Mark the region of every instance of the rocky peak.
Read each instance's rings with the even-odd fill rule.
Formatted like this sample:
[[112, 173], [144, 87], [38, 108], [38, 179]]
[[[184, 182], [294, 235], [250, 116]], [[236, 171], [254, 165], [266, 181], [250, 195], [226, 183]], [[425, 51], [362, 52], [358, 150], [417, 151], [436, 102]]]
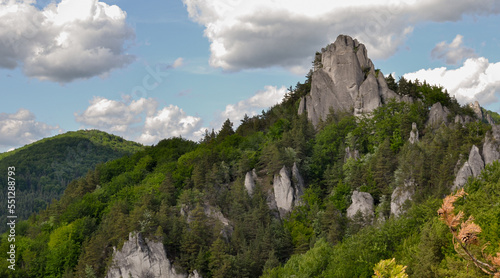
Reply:
[[[398, 95], [389, 89], [382, 73], [375, 70], [373, 63], [368, 57], [366, 47], [355, 39], [345, 35], [339, 35], [334, 43], [329, 45], [321, 51], [320, 58], [321, 61], [312, 74], [311, 87], [311, 93], [302, 98], [299, 107], [299, 114], [306, 112], [315, 127], [321, 120], [325, 120], [332, 108], [335, 111], [343, 111], [354, 112], [355, 115], [371, 112], [391, 98], [401, 99]], [[319, 55], [315, 58], [319, 60]]]
[[479, 152], [479, 148], [477, 146], [473, 145], [470, 152], [468, 160], [464, 164], [460, 169], [456, 175], [456, 178], [452, 187], [452, 191], [456, 190], [463, 187], [466, 183], [469, 177], [471, 176], [475, 177], [479, 175], [484, 168], [485, 164]]
[[437, 127], [438, 126], [442, 123], [447, 124], [447, 117], [450, 113], [449, 109], [447, 107], [443, 106], [442, 106], [440, 102], [435, 102], [437, 103], [433, 104], [430, 110], [429, 114], [429, 118], [427, 122], [427, 126]]
[[478, 102], [478, 101], [473, 102], [475, 103], [470, 103], [469, 105], [473, 110], [478, 120], [483, 120], [484, 117], [483, 114], [481, 107]]

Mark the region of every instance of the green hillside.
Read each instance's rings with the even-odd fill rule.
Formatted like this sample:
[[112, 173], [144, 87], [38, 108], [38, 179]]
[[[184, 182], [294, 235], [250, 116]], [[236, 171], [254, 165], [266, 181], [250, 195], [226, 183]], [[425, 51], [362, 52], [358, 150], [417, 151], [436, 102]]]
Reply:
[[[297, 115], [300, 98], [310, 91], [311, 86], [309, 77], [303, 84], [299, 83], [279, 104], [255, 117], [246, 117], [235, 131], [230, 120], [226, 121], [219, 132], [207, 132], [202, 141], [197, 143], [180, 138], [170, 138], [130, 155], [98, 165], [84, 176], [69, 183], [61, 199], [17, 226], [16, 237], [17, 259], [15, 273], [7, 269], [8, 235], [4, 234], [0, 241], [0, 277], [104, 277], [110, 266], [114, 248], [120, 248], [131, 231], [141, 232], [145, 238], [162, 241], [171, 260], [178, 270], [187, 272], [197, 271], [206, 277], [372, 277], [374, 265], [383, 259], [396, 258], [397, 263], [407, 266], [406, 272], [412, 277], [481, 277], [486, 276], [454, 250], [451, 233], [436, 215], [444, 196], [450, 193], [458, 162], [467, 159], [472, 146], [480, 146], [491, 126], [478, 121], [461, 124], [426, 126], [431, 105], [437, 101], [448, 107], [450, 120], [456, 115], [474, 115], [470, 108], [461, 106], [439, 87], [401, 79], [390, 84], [399, 95], [410, 95], [421, 101], [405, 102], [391, 101], [376, 109], [370, 116], [357, 118], [348, 113], [333, 113], [315, 129], [304, 114]], [[477, 180], [470, 179], [466, 189], [470, 194], [467, 199], [457, 202], [457, 207], [474, 216], [485, 231], [479, 237], [479, 241], [492, 243], [484, 250], [492, 255], [498, 248], [500, 219], [498, 201], [500, 165], [495, 162]], [[282, 217], [270, 205], [269, 199], [275, 176], [285, 164], [289, 169], [296, 164], [307, 185], [300, 204], [289, 215]], [[407, 212], [397, 219], [391, 215], [390, 203], [392, 191], [409, 179], [416, 185], [412, 201], [406, 204]], [[374, 197], [375, 215], [372, 220], [359, 215], [348, 219], [347, 212], [353, 191], [368, 192]], [[99, 148], [83, 144], [84, 153], [74, 146], [61, 155], [63, 165], [53, 164], [55, 169], [72, 169], [72, 162]], [[253, 168], [258, 176], [253, 194], [248, 194], [244, 187], [245, 175]], [[230, 229], [207, 215], [208, 208], [219, 211], [228, 221]], [[45, 192], [44, 187], [30, 180], [28, 175], [24, 186], [36, 192]], [[62, 182], [71, 180], [56, 170], [44, 172]], [[417, 125], [419, 140], [413, 144], [409, 142], [413, 122]], [[359, 159], [346, 157], [346, 147], [359, 152]], [[26, 152], [25, 162], [43, 155], [39, 152]], [[19, 166], [18, 172], [30, 171]]]
[[[130, 154], [134, 153], [144, 147], [136, 143], [124, 140], [119, 137], [95, 130], [80, 130], [82, 131], [71, 132], [44, 139], [18, 149], [0, 155], [0, 168], [3, 172], [2, 176], [6, 177], [8, 167], [15, 166], [17, 216], [22, 219], [26, 219], [33, 213], [45, 208], [54, 199], [59, 199], [69, 182], [84, 175], [98, 164]], [[0, 194], [0, 207], [6, 207], [7, 194]], [[0, 179], [0, 187], [5, 193], [7, 186], [7, 179]], [[0, 221], [5, 222], [5, 214], [0, 215]], [[1, 225], [0, 231], [5, 231], [6, 225]]]

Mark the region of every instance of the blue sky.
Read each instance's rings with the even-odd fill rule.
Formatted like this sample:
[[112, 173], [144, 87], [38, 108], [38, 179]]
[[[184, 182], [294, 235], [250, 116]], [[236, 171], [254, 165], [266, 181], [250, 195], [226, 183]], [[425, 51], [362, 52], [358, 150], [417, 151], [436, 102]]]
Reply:
[[338, 3], [319, 1], [165, 0], [130, 1], [65, 0], [59, 1], [8, 0], [0, 2], [0, 95], [0, 152], [19, 147], [42, 138], [68, 131], [95, 128], [146, 144], [154, 144], [165, 137], [180, 136], [197, 140], [205, 129], [218, 129], [227, 117], [237, 125], [245, 113], [253, 115], [280, 101], [287, 88], [303, 81], [310, 67], [313, 54], [342, 34], [351, 35], [367, 46], [369, 56], [382, 72], [442, 85], [462, 103], [478, 100], [487, 109], [500, 112], [498, 96], [500, 92], [500, 4], [492, 0], [472, 1], [431, 0], [353, 1]]

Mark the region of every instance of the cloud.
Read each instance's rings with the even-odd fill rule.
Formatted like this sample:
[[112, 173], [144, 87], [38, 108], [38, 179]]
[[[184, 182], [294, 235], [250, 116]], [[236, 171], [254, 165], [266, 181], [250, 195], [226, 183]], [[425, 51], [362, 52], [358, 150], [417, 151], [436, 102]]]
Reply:
[[158, 111], [155, 115], [149, 116], [146, 118], [143, 131], [141, 135], [138, 139], [139, 142], [146, 144], [152, 144], [162, 139], [175, 136], [176, 137], [180, 136], [195, 140], [199, 138], [200, 131], [202, 123], [202, 118], [187, 115], [181, 108], [173, 105], [170, 105]]
[[496, 63], [491, 63], [483, 56], [478, 58], [470, 58], [466, 60], [460, 68], [454, 69], [449, 69], [443, 67], [432, 69], [423, 69], [416, 72], [404, 74], [404, 77], [411, 80], [419, 79], [421, 81], [425, 80], [430, 84], [440, 85], [447, 89], [451, 96], [455, 96], [458, 101], [463, 104], [477, 100], [483, 105], [490, 105], [499, 101], [497, 96], [500, 92], [500, 62]]
[[158, 104], [157, 101], [151, 98], [141, 98], [137, 100], [130, 101], [131, 97], [124, 97], [124, 99], [120, 101], [112, 100], [101, 97], [95, 97], [90, 101], [90, 105], [82, 114], [74, 113], [76, 121], [85, 125], [104, 130], [118, 133], [124, 135], [131, 131], [133, 125], [143, 122], [143, 117], [153, 115]]
[[437, 44], [431, 53], [432, 58], [437, 59], [445, 59], [446, 64], [455, 65], [462, 61], [462, 60], [467, 58], [476, 57], [475, 51], [471, 48], [466, 48], [468, 47], [463, 46], [463, 35], [458, 34], [450, 44], [448, 44], [444, 41]]
[[11, 69], [21, 67], [27, 76], [39, 79], [63, 83], [70, 82], [76, 79], [85, 79], [97, 76], [104, 76], [114, 69], [124, 67], [133, 61], [134, 57], [125, 52], [125, 43], [134, 37], [134, 32], [126, 23], [126, 13], [117, 6], [94, 0], [63, 0], [59, 3], [53, 2], [41, 10], [34, 6], [35, 1], [25, 0], [10, 0], [0, 2], [0, 67]]
[[211, 125], [217, 129], [221, 127], [223, 122], [228, 119], [235, 124], [235, 127], [239, 125], [241, 119], [243, 119], [245, 114], [251, 117], [260, 114], [263, 109], [269, 108], [276, 104], [280, 103], [287, 92], [287, 88], [283, 86], [280, 89], [276, 86], [265, 86], [264, 90], [260, 90], [253, 96], [247, 99], [241, 101], [235, 104], [231, 104], [227, 105], [224, 111], [220, 112], [216, 119]]
[[476, 15], [500, 13], [500, 5], [499, 1], [483, 0], [476, 1], [458, 0], [427, 0], [421, 1], [409, 0], [331, 1], [313, 0], [309, 1], [289, 0], [268, 1], [264, 0], [247, 1], [239, 0], [183, 0], [191, 19], [205, 27], [204, 33], [210, 42], [210, 65], [231, 71], [253, 68], [264, 68], [278, 66], [286, 68], [294, 72], [299, 72], [310, 68], [314, 53], [329, 43], [333, 42], [339, 34], [347, 34], [356, 38], [367, 46], [371, 58], [379, 59], [391, 56], [412, 32], [415, 25], [424, 21], [442, 22], [460, 20], [465, 14]]
[[191, 139], [198, 139], [199, 132], [202, 122], [201, 118], [188, 115], [179, 107], [172, 105], [158, 109], [158, 102], [151, 98], [141, 98], [133, 101], [131, 96], [125, 95], [121, 101], [112, 100], [102, 97], [94, 97], [85, 111], [81, 113], [74, 113], [75, 120], [87, 127], [95, 128], [120, 135], [130, 140], [135, 140], [144, 144], [153, 144], [162, 139], [175, 136], [182, 136]]
[[15, 113], [10, 114], [6, 113], [0, 113], [0, 134], [3, 134], [0, 138], [0, 148], [5, 150], [34, 142], [35, 141], [51, 135], [53, 131], [60, 128], [57, 126], [51, 126], [44, 123], [36, 121], [35, 115], [27, 109], [20, 109]]

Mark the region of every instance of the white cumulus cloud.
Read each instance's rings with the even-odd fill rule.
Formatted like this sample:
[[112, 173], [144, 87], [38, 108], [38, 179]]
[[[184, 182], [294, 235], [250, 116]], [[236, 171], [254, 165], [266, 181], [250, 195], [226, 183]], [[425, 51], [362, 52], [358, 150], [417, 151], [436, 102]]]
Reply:
[[83, 112], [74, 114], [76, 121], [87, 127], [95, 128], [112, 133], [120, 135], [130, 140], [134, 140], [144, 144], [153, 144], [162, 139], [177, 136], [181, 136], [190, 139], [199, 139], [202, 119], [198, 117], [187, 115], [180, 107], [173, 105], [159, 108], [158, 102], [151, 98], [141, 98], [133, 101], [131, 96], [125, 95], [122, 100], [112, 100], [102, 97], [95, 97], [90, 101], [90, 105]]
[[70, 82], [76, 79], [84, 79], [96, 76], [102, 76], [114, 69], [126, 66], [134, 60], [133, 56], [126, 53], [125, 49], [125, 43], [134, 37], [134, 32], [126, 23], [126, 13], [117, 6], [104, 3], [97, 0], [63, 0], [58, 3], [53, 2], [41, 10], [34, 6], [35, 1], [29, 0], [9, 0], [0, 2], [0, 67], [12, 69], [21, 66], [26, 76], [63, 83]]
[[489, 105], [498, 102], [497, 96], [500, 92], [500, 62], [495, 63], [491, 63], [483, 56], [478, 58], [470, 58], [465, 61], [462, 66], [456, 69], [448, 69], [445, 67], [430, 69], [423, 69], [416, 72], [404, 74], [404, 77], [411, 80], [419, 79], [421, 81], [425, 80], [430, 84], [440, 85], [447, 89], [451, 96], [455, 96], [458, 101], [463, 104], [477, 100], [481, 105]]
[[28, 144], [48, 136], [52, 134], [56, 130], [60, 128], [57, 126], [51, 126], [42, 122], [36, 121], [36, 117], [30, 110], [20, 108], [16, 113], [0, 113], [0, 135], [0, 148], [3, 151], [15, 147], [19, 147], [23, 145]]
[[237, 125], [243, 119], [245, 114], [251, 117], [260, 114], [263, 109], [269, 108], [276, 104], [280, 103], [287, 92], [287, 88], [283, 86], [280, 89], [276, 86], [265, 86], [264, 90], [259, 90], [256, 94], [249, 98], [241, 101], [235, 104], [228, 104], [223, 112], [221, 112], [216, 123], [220, 124], [219, 129], [225, 119], [229, 119]]
[[210, 42], [211, 57], [210, 65], [230, 71], [252, 68], [262, 68], [280, 66], [295, 72], [310, 68], [314, 53], [334, 40], [340, 34], [347, 34], [356, 38], [367, 46], [371, 58], [385, 58], [391, 56], [412, 32], [415, 25], [424, 21], [444, 22], [460, 20], [463, 15], [479, 15], [500, 13], [500, 2], [489, 0], [470, 1], [466, 0], [390, 0], [335, 1], [315, 0], [308, 1], [292, 0], [277, 0], [273, 1], [263, 0], [248, 1], [240, 0], [183, 0], [191, 19], [205, 26], [204, 34]]
[[170, 105], [158, 111], [154, 114], [156, 115], [148, 116], [145, 121], [143, 131], [141, 135], [138, 139], [139, 142], [146, 144], [152, 144], [157, 142], [162, 139], [176, 136], [176, 137], [180, 136], [194, 140], [199, 139], [200, 131], [202, 123], [202, 119], [198, 117], [187, 115], [179, 106]]
[[475, 51], [471, 48], [463, 46], [463, 35], [458, 34], [450, 44], [448, 44], [444, 41], [438, 43], [432, 51], [431, 56], [435, 59], [445, 59], [446, 64], [450, 64], [455, 65], [460, 62], [464, 59], [474, 57], [476, 56]]
[[130, 97], [120, 101], [112, 100], [102, 97], [95, 97], [90, 101], [90, 105], [83, 113], [74, 113], [76, 121], [88, 126], [124, 135], [131, 131], [131, 128], [136, 124], [140, 124], [144, 119], [147, 116], [153, 115], [158, 104], [157, 101], [151, 98], [141, 98], [130, 102]]

